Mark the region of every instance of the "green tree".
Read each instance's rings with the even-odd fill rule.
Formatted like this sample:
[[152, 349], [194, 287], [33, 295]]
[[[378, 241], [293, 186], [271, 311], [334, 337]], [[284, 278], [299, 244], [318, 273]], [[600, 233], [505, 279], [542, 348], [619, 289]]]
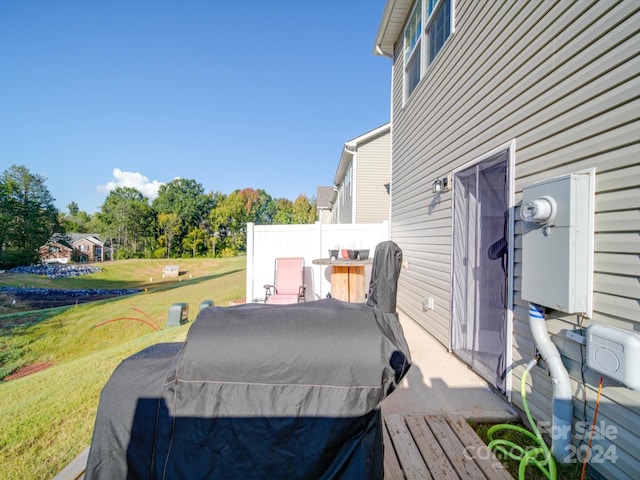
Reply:
[[193, 227], [184, 238], [182, 242], [184, 252], [191, 251], [191, 256], [195, 257], [206, 254], [208, 248], [209, 236], [205, 230], [199, 227]]
[[317, 218], [316, 204], [315, 200], [310, 200], [303, 194], [297, 197], [293, 202], [285, 198], [279, 198], [274, 201], [275, 207], [275, 213], [273, 219], [273, 224], [306, 224], [315, 222]]
[[241, 251], [244, 243], [246, 245], [245, 238], [243, 234], [243, 225], [246, 230], [246, 224], [248, 216], [247, 211], [247, 200], [241, 195], [239, 189], [228, 195], [221, 195], [217, 196], [217, 203], [210, 213], [210, 224], [212, 229], [217, 235], [216, 251], [224, 251], [225, 249], [235, 253]]
[[171, 258], [171, 250], [173, 241], [180, 229], [180, 220], [177, 214], [173, 213], [160, 213], [158, 216], [158, 227], [161, 234], [159, 238], [159, 244], [166, 246], [167, 258]]
[[130, 235], [129, 242], [131, 249], [131, 256], [136, 258], [146, 256], [146, 252], [150, 251], [155, 244], [155, 237], [156, 213], [148, 203], [146, 198], [142, 201], [134, 201], [130, 207], [131, 218], [133, 221], [129, 226]]
[[77, 204], [77, 203], [72, 201], [67, 207], [69, 212], [69, 215], [72, 216], [76, 216], [79, 212], [79, 208]]
[[273, 224], [292, 224], [293, 210], [293, 202], [285, 198], [279, 198], [274, 200], [275, 209], [275, 213], [273, 219]]
[[274, 200], [264, 190], [247, 188], [242, 190], [236, 190], [228, 195], [214, 194], [215, 206], [211, 211], [210, 218], [211, 227], [217, 237], [216, 250], [228, 251], [237, 253], [246, 250], [246, 225], [249, 221], [259, 225], [302, 223], [313, 223], [316, 219], [316, 213], [315, 202], [310, 202], [305, 195], [301, 195], [293, 202], [283, 198]]
[[[192, 179], [186, 179], [178, 178], [160, 187], [158, 193], [158, 197], [153, 201], [152, 206], [158, 214], [176, 214], [179, 221], [178, 227], [175, 233], [177, 246], [183, 245], [183, 240], [190, 231], [195, 228], [204, 228], [211, 209], [214, 205], [212, 196], [205, 194], [203, 186], [199, 183]], [[188, 248], [186, 253], [190, 253]]]
[[102, 233], [111, 240], [111, 244], [114, 251], [114, 258], [129, 258], [139, 256], [141, 249], [144, 245], [144, 241], [152, 232], [154, 212], [150, 207], [147, 199], [137, 189], [130, 187], [118, 187], [110, 192], [102, 206], [98, 216], [102, 226]]
[[300, 194], [293, 203], [292, 210], [292, 223], [297, 224], [305, 224], [314, 223], [317, 219], [316, 201], [310, 201], [305, 195]]
[[71, 233], [94, 233], [91, 229], [96, 224], [92, 222], [91, 216], [87, 212], [79, 210], [77, 203], [72, 202], [67, 206], [69, 214], [59, 213], [59, 221], [63, 226], [65, 231]]
[[0, 265], [7, 267], [35, 263], [38, 259], [38, 248], [47, 242], [54, 233], [64, 233], [58, 219], [58, 212], [54, 205], [54, 199], [45, 184], [46, 178], [40, 175], [33, 174], [24, 166], [13, 165], [0, 175]]
[[261, 189], [256, 190], [249, 188], [240, 190], [240, 196], [246, 199], [247, 221], [249, 221], [259, 225], [268, 225], [273, 223], [273, 219], [276, 213], [275, 204], [271, 196], [265, 191]]
[[251, 222], [262, 224], [270, 224], [275, 211], [272, 199], [265, 191], [248, 188], [241, 190], [236, 190], [230, 194], [225, 196], [216, 195], [216, 206], [211, 210], [210, 217], [211, 227], [217, 238], [216, 250], [233, 254], [246, 250], [246, 223]]

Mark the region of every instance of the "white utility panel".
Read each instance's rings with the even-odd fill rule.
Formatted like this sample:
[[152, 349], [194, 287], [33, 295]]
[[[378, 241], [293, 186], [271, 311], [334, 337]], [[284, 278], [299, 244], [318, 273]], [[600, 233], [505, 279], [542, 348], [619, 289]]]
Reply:
[[591, 316], [592, 306], [594, 211], [594, 184], [595, 170], [588, 170], [546, 180], [524, 187], [520, 214], [523, 221], [522, 234], [522, 282], [521, 295], [524, 300], [553, 309], [568, 313], [578, 313]]
[[586, 347], [586, 361], [587, 367], [598, 372], [635, 390], [640, 390], [640, 336], [633, 332], [595, 323], [587, 328]]

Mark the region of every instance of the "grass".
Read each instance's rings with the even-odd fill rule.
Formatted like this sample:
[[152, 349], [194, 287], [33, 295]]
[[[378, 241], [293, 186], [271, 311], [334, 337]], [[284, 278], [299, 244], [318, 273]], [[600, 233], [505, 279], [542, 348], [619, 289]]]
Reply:
[[[557, 480], [575, 480], [580, 478], [582, 468], [582, 464], [576, 463], [564, 464], [556, 462], [557, 472]], [[498, 437], [509, 441], [524, 448], [531, 445], [531, 440], [521, 433], [511, 430], [505, 430]], [[519, 462], [498, 453], [496, 456], [507, 469], [514, 479], [518, 479]], [[495, 424], [469, 422], [472, 427], [487, 446], [489, 442], [488, 435], [488, 430]], [[526, 470], [526, 480], [547, 480], [546, 476], [534, 466], [530, 465]], [[592, 479], [587, 473], [585, 479]], [[522, 423], [517, 425], [523, 427]]]
[[[245, 258], [239, 257], [230, 259], [171, 260], [171, 264], [179, 265], [183, 281], [161, 281], [161, 271], [167, 260], [141, 260], [110, 262], [103, 264], [104, 272], [94, 275], [53, 281], [47, 278], [1, 274], [0, 285], [23, 285], [53, 288], [138, 288], [147, 290], [138, 294], [65, 308], [59, 308], [35, 312], [0, 316], [0, 353], [8, 353], [7, 357], [19, 356], [22, 364], [53, 362], [54, 366], [39, 373], [0, 384], [0, 478], [52, 478], [90, 443], [100, 391], [118, 364], [124, 359], [148, 346], [163, 342], [182, 341], [196, 316], [201, 301], [209, 299], [224, 307], [231, 300], [244, 296], [245, 280]], [[157, 331], [142, 323], [125, 319], [129, 317], [151, 319], [164, 328], [170, 304], [183, 301], [190, 305], [189, 324]], [[108, 324], [97, 326], [101, 322], [120, 318]]]

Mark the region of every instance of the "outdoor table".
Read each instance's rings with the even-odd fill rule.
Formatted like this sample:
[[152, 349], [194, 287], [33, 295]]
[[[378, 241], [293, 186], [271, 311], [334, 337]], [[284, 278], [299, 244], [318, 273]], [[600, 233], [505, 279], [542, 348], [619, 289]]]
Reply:
[[330, 266], [331, 270], [331, 296], [337, 299], [353, 303], [361, 303], [365, 301], [366, 286], [365, 283], [365, 266], [373, 264], [371, 258], [365, 260], [351, 259], [340, 259], [322, 258], [312, 260], [312, 264]]

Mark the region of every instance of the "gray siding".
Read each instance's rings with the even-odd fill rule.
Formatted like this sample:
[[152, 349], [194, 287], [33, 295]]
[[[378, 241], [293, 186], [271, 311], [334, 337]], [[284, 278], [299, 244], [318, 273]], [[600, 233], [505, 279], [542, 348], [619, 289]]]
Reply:
[[[596, 167], [594, 312], [592, 320], [553, 313], [547, 324], [573, 380], [575, 420], [592, 419], [599, 377], [582, 366], [582, 348], [564, 338], [563, 331], [596, 322], [640, 332], [640, 60], [640, 1], [525, 2], [484, 2], [457, 0], [456, 5], [456, 29], [407, 102], [403, 106], [401, 45], [396, 45], [392, 84], [393, 149], [391, 238], [401, 246], [406, 262], [399, 283], [398, 306], [448, 347], [449, 341], [449, 320], [451, 253], [451, 193], [444, 193], [438, 202], [431, 193], [432, 181], [514, 139], [516, 143], [515, 199], [518, 206], [523, 185], [586, 168]], [[617, 461], [591, 464], [606, 478], [633, 478], [640, 469], [640, 394], [605, 380], [598, 420], [616, 428], [616, 438], [593, 441], [606, 448], [614, 441]], [[520, 298], [521, 225], [516, 221], [513, 344], [513, 401], [521, 406], [519, 386], [523, 365], [535, 352], [527, 321], [527, 303]], [[552, 388], [546, 371], [537, 367], [532, 374], [530, 402], [536, 420], [550, 421]], [[426, 313], [421, 308], [426, 296], [434, 297], [436, 308]]]
[[378, 223], [389, 219], [390, 197], [388, 189], [390, 177], [391, 138], [390, 133], [386, 133], [359, 147], [356, 159], [356, 172], [354, 176], [356, 183], [355, 201], [356, 209], [356, 223]]
[[[352, 187], [344, 183], [340, 187], [340, 191], [337, 202], [338, 204], [338, 219], [337, 223], [344, 224], [348, 224], [353, 223], [353, 202]], [[354, 165], [350, 165], [347, 169], [352, 171]], [[353, 182], [353, 177], [351, 174], [351, 182]]]

